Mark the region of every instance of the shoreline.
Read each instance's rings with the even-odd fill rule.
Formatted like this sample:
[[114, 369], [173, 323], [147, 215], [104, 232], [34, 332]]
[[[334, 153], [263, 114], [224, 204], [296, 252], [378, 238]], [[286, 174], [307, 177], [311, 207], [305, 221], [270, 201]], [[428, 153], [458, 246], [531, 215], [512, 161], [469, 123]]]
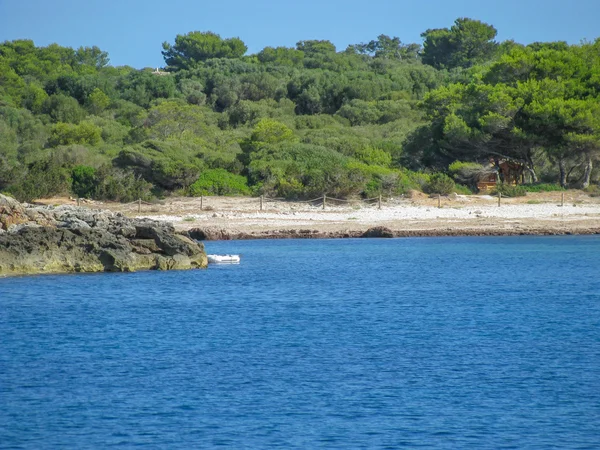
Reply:
[[194, 239], [203, 241], [243, 240], [284, 239], [340, 239], [363, 238], [398, 238], [449, 237], [535, 236], [596, 235], [600, 235], [600, 226], [590, 228], [586, 227], [582, 228], [568, 229], [552, 227], [546, 227], [523, 229], [489, 229], [485, 230], [474, 228], [444, 229], [402, 229], [396, 230], [385, 227], [374, 227], [364, 230], [326, 231], [315, 229], [280, 229], [248, 232], [234, 229], [229, 230], [206, 228], [195, 228], [183, 231], [188, 233]]
[[[200, 198], [176, 197], [150, 204], [137, 202], [128, 204], [88, 201], [85, 206], [94, 209], [106, 209], [132, 217], [171, 222], [177, 232], [202, 240], [357, 238], [362, 237], [505, 236], [530, 235], [585, 235], [600, 234], [600, 197], [591, 197], [580, 190], [561, 192], [531, 193], [524, 197], [503, 198], [499, 207], [497, 198], [486, 195], [454, 195], [438, 198], [415, 192], [410, 196], [386, 200], [381, 206], [364, 203], [357, 198], [341, 205], [327, 204], [325, 209], [320, 205], [289, 201], [271, 201], [262, 203], [258, 197], [206, 197]], [[73, 201], [68, 199], [47, 199], [48, 204]]]

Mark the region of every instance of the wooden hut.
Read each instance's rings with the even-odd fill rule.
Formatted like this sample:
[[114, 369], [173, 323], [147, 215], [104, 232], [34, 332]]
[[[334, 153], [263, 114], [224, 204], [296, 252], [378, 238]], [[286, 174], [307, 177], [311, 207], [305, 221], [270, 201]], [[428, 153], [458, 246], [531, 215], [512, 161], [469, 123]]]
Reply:
[[493, 161], [490, 163], [491, 167], [495, 169], [493, 173], [487, 174], [480, 179], [477, 184], [477, 189], [480, 191], [485, 191], [493, 189], [498, 183], [502, 183], [512, 185], [516, 185], [524, 182], [524, 168], [523, 164], [514, 161], [506, 160], [499, 161]]

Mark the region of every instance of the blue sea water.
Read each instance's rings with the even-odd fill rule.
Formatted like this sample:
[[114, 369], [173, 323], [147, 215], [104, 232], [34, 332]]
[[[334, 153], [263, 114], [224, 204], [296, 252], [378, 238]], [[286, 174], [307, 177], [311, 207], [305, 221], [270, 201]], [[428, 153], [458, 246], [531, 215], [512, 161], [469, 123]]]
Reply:
[[199, 271], [0, 278], [0, 448], [76, 448], [137, 447], [180, 449], [221, 447], [234, 448], [600, 448], [600, 237], [566, 237], [420, 238], [383, 240], [303, 240], [207, 242], [208, 253], [242, 253], [241, 265], [215, 266]]

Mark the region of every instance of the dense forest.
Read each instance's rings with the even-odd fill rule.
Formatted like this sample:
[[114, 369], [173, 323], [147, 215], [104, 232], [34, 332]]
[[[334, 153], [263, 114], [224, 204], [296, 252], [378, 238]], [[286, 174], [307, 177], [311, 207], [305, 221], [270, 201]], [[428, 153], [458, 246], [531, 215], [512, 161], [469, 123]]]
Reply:
[[399, 38], [382, 35], [367, 43], [358, 43], [340, 51], [330, 41], [308, 40], [298, 42], [295, 48], [269, 47], [249, 56], [243, 40], [196, 31], [176, 36], [173, 43], [163, 43], [164, 68], [159, 70], [109, 66], [109, 54], [96, 47], [67, 48], [55, 44], [38, 48], [30, 39], [0, 43], [0, 190], [25, 201], [59, 194], [122, 201], [177, 195], [268, 195], [289, 198], [314, 198], [324, 193], [339, 197], [401, 194], [411, 189], [442, 193], [475, 191], [478, 179], [496, 170], [501, 161], [510, 161], [523, 167], [522, 189], [579, 187], [598, 191], [598, 172], [593, 165], [600, 156], [600, 39], [571, 46], [564, 42], [521, 44], [512, 41], [498, 42], [494, 26], [462, 17], [449, 28], [424, 30], [422, 43], [402, 43]]

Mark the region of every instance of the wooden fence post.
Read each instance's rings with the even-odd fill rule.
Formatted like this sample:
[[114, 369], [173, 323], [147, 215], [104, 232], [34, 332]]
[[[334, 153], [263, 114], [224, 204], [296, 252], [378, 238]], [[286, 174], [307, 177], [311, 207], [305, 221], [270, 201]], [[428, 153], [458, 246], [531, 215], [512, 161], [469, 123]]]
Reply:
[[323, 194], [323, 210], [325, 210], [326, 206], [326, 194]]
[[79, 208], [80, 204], [80, 197], [77, 197], [77, 205]]
[[202, 212], [203, 208], [203, 195], [201, 195], [200, 200], [200, 209]]
[[561, 194], [561, 207], [564, 206], [564, 198], [565, 196], [563, 191]]
[[138, 201], [138, 213], [142, 212], [141, 211], [141, 198], [139, 198]]
[[438, 208], [441, 208], [441, 196], [442, 195], [438, 194]]
[[502, 206], [501, 205], [501, 201], [502, 195], [500, 191], [498, 193], [498, 207]]
[[260, 211], [263, 211], [263, 195], [261, 195], [260, 198]]
[[381, 210], [382, 195], [380, 194], [379, 193], [378, 205], [378, 209]]

